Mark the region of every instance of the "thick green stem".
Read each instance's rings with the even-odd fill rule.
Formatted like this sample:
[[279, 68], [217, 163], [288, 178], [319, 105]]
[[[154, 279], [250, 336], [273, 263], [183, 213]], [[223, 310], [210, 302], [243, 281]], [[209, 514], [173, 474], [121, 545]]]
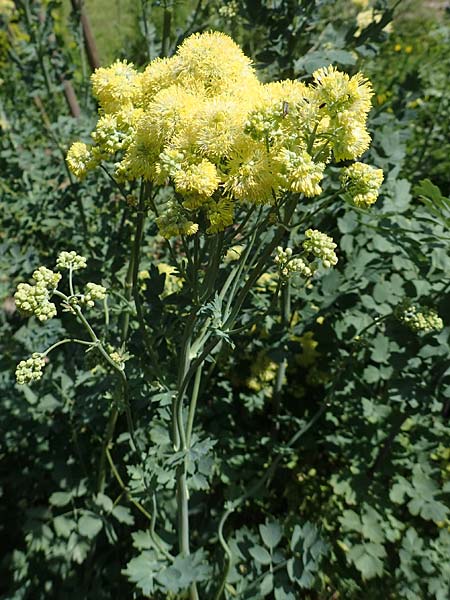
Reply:
[[141, 190], [136, 221], [135, 237], [131, 262], [133, 266], [132, 273], [132, 295], [134, 300], [139, 328], [140, 328], [146, 351], [151, 361], [151, 369], [154, 374], [158, 363], [158, 359], [157, 354], [148, 335], [147, 328], [144, 317], [144, 313], [141, 300], [139, 293], [138, 278], [142, 243], [146, 212], [145, 207], [147, 198], [151, 196], [152, 192], [152, 188], [147, 188], [146, 184], [142, 182]]
[[186, 431], [186, 443], [188, 448], [190, 447], [192, 435], [195, 414], [199, 392], [201, 379], [202, 376], [203, 362], [197, 369], [194, 381], [194, 383], [189, 410], [187, 426]]
[[[189, 510], [189, 499], [187, 483], [187, 454], [188, 450], [186, 429], [185, 431], [183, 416], [183, 400], [185, 387], [182, 385], [190, 368], [191, 360], [189, 356], [191, 344], [191, 337], [195, 322], [195, 313], [193, 313], [186, 327], [183, 343], [178, 380], [178, 393], [173, 410], [173, 426], [177, 431], [178, 446], [185, 454], [182, 464], [177, 469], [176, 475], [177, 481], [177, 495], [178, 515], [179, 537], [179, 551], [184, 556], [190, 556]], [[190, 600], [198, 600], [197, 584], [193, 583], [190, 588]]]
[[[280, 405], [282, 390], [284, 383], [288, 362], [286, 356], [278, 366], [276, 381], [273, 396], [273, 405], [274, 415], [278, 414]], [[281, 323], [284, 328], [288, 327], [290, 321], [291, 311], [291, 296], [290, 283], [288, 280], [285, 285], [281, 289]], [[285, 346], [282, 350], [286, 350]]]

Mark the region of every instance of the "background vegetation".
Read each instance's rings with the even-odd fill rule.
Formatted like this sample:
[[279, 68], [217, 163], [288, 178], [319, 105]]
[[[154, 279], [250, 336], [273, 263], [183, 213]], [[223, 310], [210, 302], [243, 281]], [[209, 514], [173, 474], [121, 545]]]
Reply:
[[[225, 530], [234, 558], [226, 593], [228, 598], [427, 599], [447, 600], [450, 592], [450, 366], [449, 362], [450, 288], [450, 137], [450, 29], [446, 12], [420, 11], [422, 3], [304, 0], [107, 3], [86, 2], [101, 65], [123, 56], [141, 66], [161, 53], [162, 33], [170, 15], [170, 53], [190, 32], [217, 29], [231, 35], [253, 59], [267, 81], [286, 77], [308, 80], [315, 69], [333, 63], [352, 73], [360, 70], [370, 78], [376, 92], [370, 123], [374, 141], [367, 160], [385, 170], [381, 198], [370, 212], [355, 209], [340, 199], [316, 214], [314, 226], [332, 234], [339, 247], [339, 266], [308, 288], [294, 288], [290, 334], [283, 334], [277, 310], [270, 312], [271, 282], [267, 277], [247, 308], [249, 319], [260, 316], [251, 332], [237, 337], [235, 350], [222, 353], [203, 391], [210, 400], [199, 407], [199, 436], [206, 440], [195, 462], [196, 488], [191, 501], [194, 544], [210, 547], [211, 565], [200, 556], [195, 566], [204, 582], [203, 598], [209, 599], [223, 558], [216, 531], [227, 504], [263, 481], [228, 518]], [[5, 600], [46, 599], [179, 598], [178, 583], [194, 566], [177, 564], [172, 576], [152, 587], [147, 520], [129, 498], [143, 498], [140, 481], [151, 473], [163, 482], [170, 472], [160, 454], [149, 452], [143, 468], [135, 463], [128, 449], [125, 418], [121, 414], [114, 451], [122, 479], [132, 494], [126, 494], [108, 467], [106, 487], [98, 493], [97, 467], [106, 428], [112, 374], [96, 361], [88, 362], [83, 352], [62, 349], [51, 358], [46, 377], [34, 388], [13, 383], [17, 361], [54, 341], [72, 325], [64, 315], [43, 327], [32, 319], [25, 322], [16, 312], [12, 295], [17, 283], [41, 264], [53, 265], [57, 251], [74, 249], [89, 258], [86, 279], [113, 282], [117, 311], [127, 307], [121, 296], [132, 229], [131, 211], [106, 175], [75, 182], [65, 166], [64, 156], [73, 139], [87, 139], [97, 110], [89, 88], [90, 64], [77, 2], [0, 0], [0, 292], [1, 298], [0, 445], [0, 594]], [[167, 323], [160, 315], [177, 312], [176, 279], [152, 269], [153, 257], [171, 264], [150, 228], [144, 240], [141, 277], [162, 336]], [[166, 397], [141, 383], [138, 336], [130, 359], [139, 425], [158, 449], [165, 447]], [[446, 325], [439, 333], [412, 331], [397, 319], [398, 306], [405, 302], [436, 309]], [[276, 393], [275, 367], [287, 360], [286, 387]], [[169, 529], [173, 510], [163, 493], [159, 499], [161, 517]], [[316, 415], [313, 425], [291, 446], [286, 443]]]

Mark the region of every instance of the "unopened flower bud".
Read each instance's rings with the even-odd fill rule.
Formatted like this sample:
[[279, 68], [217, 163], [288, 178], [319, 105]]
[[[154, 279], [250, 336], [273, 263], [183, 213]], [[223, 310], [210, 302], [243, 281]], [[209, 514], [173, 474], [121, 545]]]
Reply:
[[45, 358], [40, 353], [34, 353], [30, 358], [20, 361], [16, 368], [15, 374], [17, 383], [21, 385], [33, 382], [42, 378], [42, 370], [45, 365]]
[[87, 264], [86, 258], [78, 254], [74, 251], [66, 252], [68, 251], [64, 251], [59, 254], [56, 265], [57, 269], [67, 269], [72, 268], [72, 270], [79, 270], [85, 268]]

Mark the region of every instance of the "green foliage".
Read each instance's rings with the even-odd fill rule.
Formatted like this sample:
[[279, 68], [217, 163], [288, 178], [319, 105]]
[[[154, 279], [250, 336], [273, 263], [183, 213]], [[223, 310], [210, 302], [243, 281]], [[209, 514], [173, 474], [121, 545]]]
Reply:
[[[305, 202], [297, 207], [298, 216], [311, 218], [311, 226], [331, 233], [337, 245], [339, 265], [306, 285], [292, 281], [289, 312], [271, 271], [263, 276], [243, 305], [239, 328], [226, 330], [227, 305], [218, 295], [207, 298], [202, 318], [209, 319], [206, 335], [221, 340], [204, 366], [191, 447], [187, 453], [173, 451], [170, 418], [180, 338], [187, 319], [192, 277], [187, 259], [177, 264], [149, 222], [142, 243], [138, 295], [155, 345], [149, 347], [136, 324], [137, 310], [125, 284], [137, 210], [137, 189], [131, 188], [128, 204], [107, 175], [74, 182], [62, 160], [72, 139], [87, 139], [96, 113], [88, 88], [85, 54], [71, 42], [80, 34], [76, 20], [61, 29], [59, 2], [16, 2], [17, 11], [10, 25], [14, 39], [0, 46], [2, 81], [0, 88], [0, 296], [4, 307], [0, 317], [1, 391], [0, 533], [2, 537], [0, 596], [6, 600], [39, 599], [180, 598], [194, 582], [201, 598], [214, 598], [223, 579], [225, 598], [290, 600], [308, 598], [446, 600], [450, 583], [450, 468], [449, 271], [450, 207], [448, 179], [448, 89], [449, 25], [432, 23], [428, 32], [400, 14], [391, 33], [383, 29], [393, 15], [383, 1], [375, 3], [382, 19], [358, 32], [356, 7], [343, 1], [341, 11], [330, 1], [232, 2], [232, 18], [215, 2], [172, 6], [171, 48], [191, 31], [217, 28], [233, 35], [265, 73], [266, 80], [283, 77], [309, 79], [313, 70], [331, 62], [370, 76], [376, 92], [370, 125], [375, 142], [366, 159], [384, 170], [385, 180], [379, 202], [369, 211], [350, 206], [345, 198], [332, 195], [339, 189], [338, 176], [317, 207]], [[87, 258], [87, 268], [76, 277], [81, 287], [92, 280], [108, 287], [106, 349], [120, 353], [127, 374], [135, 428], [132, 440], [116, 369], [95, 349], [63, 345], [49, 355], [43, 379], [32, 387], [14, 385], [14, 369], [20, 360], [65, 338], [79, 338], [80, 328], [67, 311], [42, 326], [35, 318], [23, 320], [14, 308], [12, 293], [41, 263], [51, 269], [60, 251], [73, 249]], [[122, 53], [143, 64], [162, 50], [164, 7], [143, 3], [150, 11], [139, 14], [135, 42], [126, 39]], [[179, 554], [174, 472], [186, 463], [193, 553]], [[441, 332], [412, 332], [396, 316], [404, 300], [437, 310], [445, 325]], [[82, 109], [81, 119], [70, 118], [60, 74], [72, 81]], [[94, 330], [103, 332], [105, 313], [100, 301], [89, 316]], [[302, 249], [303, 231], [292, 230], [283, 239], [296, 251]], [[120, 332], [128, 314], [131, 322], [126, 350]], [[112, 414], [116, 414], [115, 437], [105, 449]], [[221, 532], [230, 554], [219, 544], [219, 524], [226, 515]], [[229, 274], [232, 264], [219, 270], [219, 281]], [[172, 265], [174, 273], [160, 271], [158, 263]], [[202, 352], [194, 347], [192, 360]]]

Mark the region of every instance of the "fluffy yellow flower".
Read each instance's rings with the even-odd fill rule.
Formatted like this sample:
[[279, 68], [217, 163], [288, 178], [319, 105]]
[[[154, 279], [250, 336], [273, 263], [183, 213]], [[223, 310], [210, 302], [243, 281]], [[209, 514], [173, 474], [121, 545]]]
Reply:
[[139, 81], [140, 77], [133, 67], [134, 66], [126, 61], [117, 61], [107, 68], [99, 68], [92, 74], [91, 78], [94, 96], [97, 98], [101, 106], [106, 113], [113, 113], [119, 111], [125, 104], [132, 104], [137, 101], [141, 92], [141, 87]]
[[77, 178], [82, 179], [85, 177], [88, 172], [96, 166], [96, 161], [89, 146], [82, 142], [75, 142], [69, 149], [66, 159], [67, 164], [70, 170]]
[[222, 157], [229, 157], [234, 142], [236, 138], [243, 130], [248, 111], [248, 107], [244, 102], [240, 102], [226, 96], [214, 98], [204, 104], [194, 117], [195, 142], [200, 152], [204, 155], [212, 160], [218, 160]]
[[341, 178], [346, 194], [356, 207], [367, 208], [375, 202], [378, 198], [379, 190], [384, 178], [382, 170], [360, 162], [356, 162], [348, 167], [343, 169], [341, 173]]
[[239, 139], [233, 150], [232, 157], [229, 163], [229, 170], [224, 179], [224, 190], [236, 200], [252, 202], [259, 204], [273, 204], [275, 191], [279, 186], [279, 177], [274, 164], [263, 143], [257, 142], [246, 136]]
[[325, 163], [318, 163], [314, 162], [311, 156], [304, 149], [297, 153], [290, 151], [283, 147], [277, 157], [285, 177], [286, 187], [292, 191], [298, 193], [302, 193], [308, 197], [313, 197], [319, 195], [322, 191], [320, 184], [322, 180], [325, 167]]
[[300, 365], [306, 368], [310, 366], [315, 363], [320, 356], [320, 354], [317, 350], [318, 342], [314, 338], [314, 332], [308, 331], [303, 334], [299, 339], [302, 351], [300, 355], [298, 356], [297, 361]]
[[220, 32], [209, 32], [201, 34], [195, 34], [186, 39], [178, 49], [173, 65], [173, 71], [178, 83], [189, 88], [201, 90], [208, 96], [221, 95], [226, 89], [229, 93], [235, 88], [244, 89], [248, 86], [258, 85], [258, 81], [250, 60], [230, 37]]
[[158, 92], [167, 87], [175, 83], [172, 65], [174, 62], [174, 58], [156, 58], [147, 66], [142, 75], [140, 80], [141, 88], [141, 100], [143, 108], [146, 108], [147, 104], [151, 101]]
[[195, 193], [204, 197], [208, 197], [212, 195], [217, 188], [220, 181], [217, 172], [217, 167], [205, 158], [200, 163], [189, 165], [177, 171], [174, 177], [175, 189], [182, 194], [186, 194]]
[[371, 108], [371, 99], [373, 95], [372, 85], [360, 72], [352, 77], [345, 73], [338, 71], [336, 67], [330, 66], [314, 71], [313, 76], [316, 86], [315, 90], [317, 99], [326, 111], [332, 118], [345, 111], [350, 112], [355, 118], [364, 119]]
[[335, 127], [331, 133], [331, 145], [334, 157], [337, 161], [357, 158], [363, 154], [370, 146], [371, 138], [366, 128], [365, 123], [359, 119], [354, 117], [349, 111], [342, 113], [335, 118]]

